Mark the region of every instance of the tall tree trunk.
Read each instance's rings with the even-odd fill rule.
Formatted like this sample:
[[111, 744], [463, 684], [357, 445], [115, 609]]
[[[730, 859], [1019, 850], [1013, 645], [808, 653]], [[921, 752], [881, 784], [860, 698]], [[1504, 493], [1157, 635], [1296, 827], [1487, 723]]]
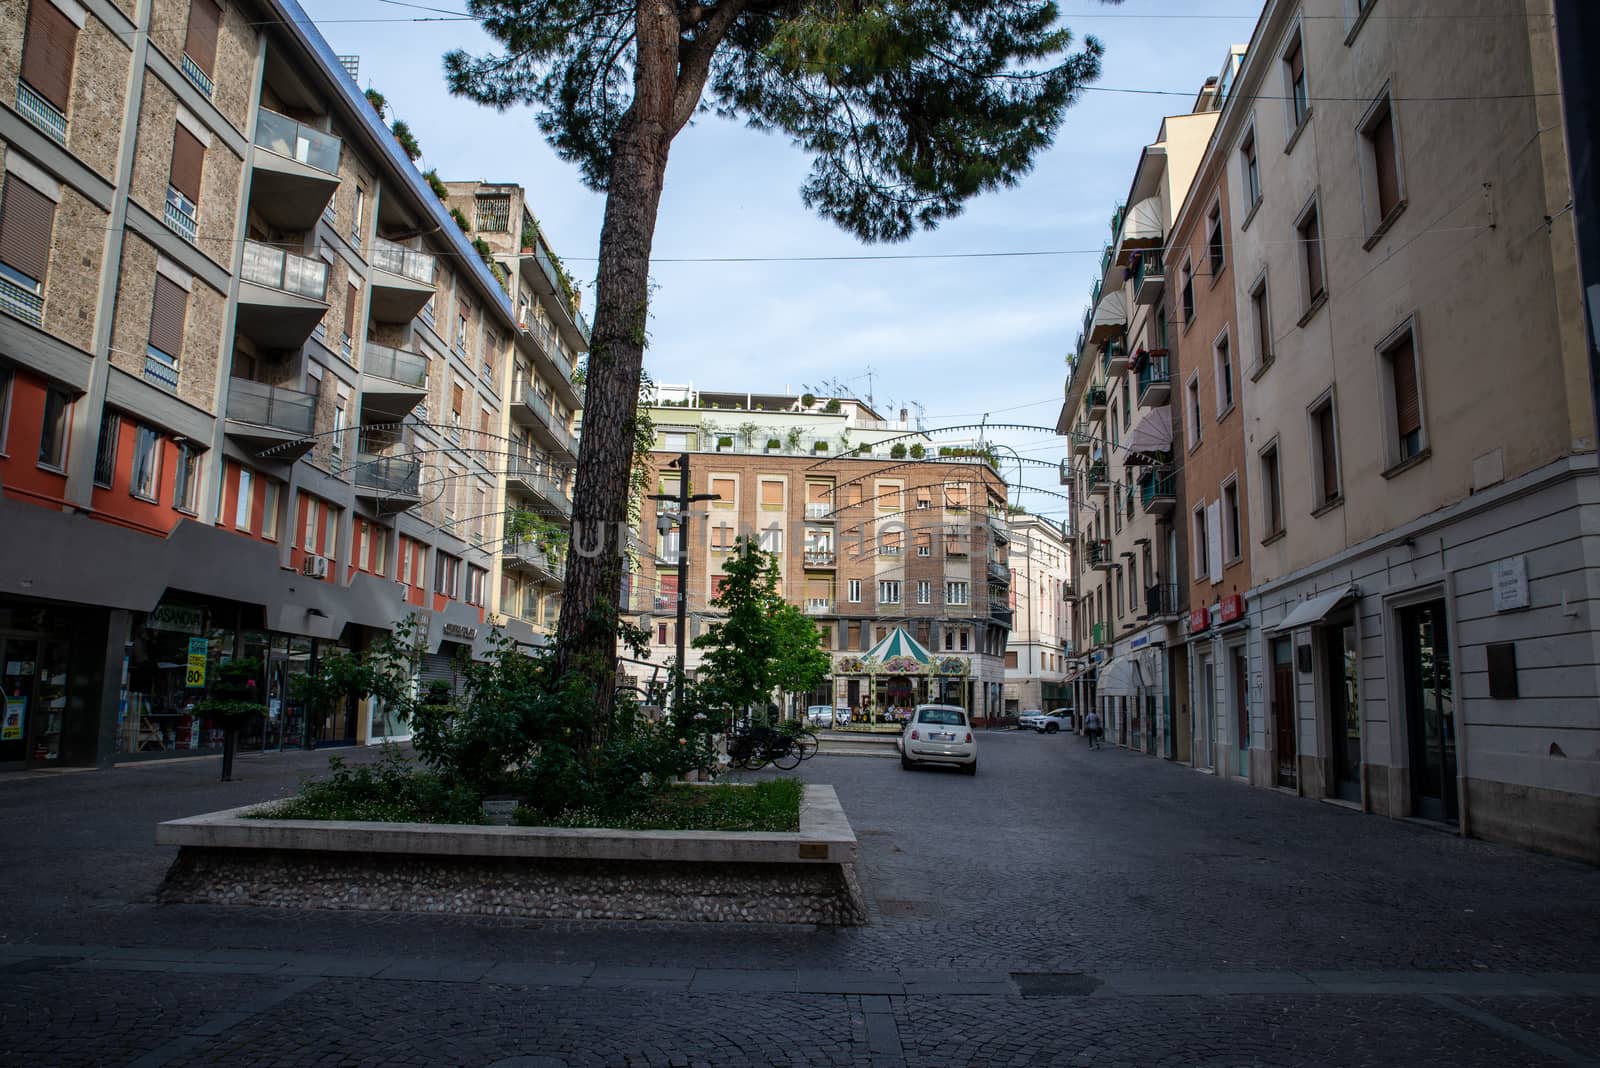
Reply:
[[572, 527], [557, 644], [562, 676], [580, 676], [587, 684], [593, 709], [589, 737], [579, 741], [583, 752], [596, 740], [614, 699], [621, 584], [626, 542], [630, 480], [649, 299], [649, 264], [669, 147], [676, 130], [673, 120], [678, 61], [678, 21], [672, 0], [640, 0], [634, 101], [616, 133], [599, 252], [596, 311], [588, 362], [581, 445], [573, 498]]

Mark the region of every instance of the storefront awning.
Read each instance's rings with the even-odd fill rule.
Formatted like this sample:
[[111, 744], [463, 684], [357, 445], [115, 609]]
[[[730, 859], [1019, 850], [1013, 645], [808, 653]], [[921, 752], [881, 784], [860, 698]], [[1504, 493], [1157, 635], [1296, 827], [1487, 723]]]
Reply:
[[1173, 432], [1170, 406], [1162, 406], [1147, 411], [1129, 432], [1123, 443], [1123, 448], [1130, 453], [1171, 453], [1173, 442]]
[[1100, 696], [1133, 696], [1142, 684], [1142, 675], [1136, 659], [1131, 654], [1111, 659], [1100, 671], [1097, 691]]
[[1347, 584], [1313, 596], [1303, 601], [1287, 614], [1273, 629], [1279, 632], [1287, 632], [1302, 627], [1318, 624], [1331, 612], [1342, 603], [1357, 596], [1358, 590], [1354, 584]]

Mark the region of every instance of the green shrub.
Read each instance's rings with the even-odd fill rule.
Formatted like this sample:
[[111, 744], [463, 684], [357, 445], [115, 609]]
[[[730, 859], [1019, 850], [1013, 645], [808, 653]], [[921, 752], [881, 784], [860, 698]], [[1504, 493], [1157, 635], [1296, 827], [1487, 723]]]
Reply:
[[779, 439], [775, 438], [769, 438], [766, 443], [766, 448], [770, 450], [776, 450], [781, 448], [781, 443]]
[[803, 408], [809, 409], [815, 404], [816, 398], [813, 393], [807, 392], [801, 396], [801, 404]]
[[915, 443], [910, 446], [909, 452], [911, 457], [915, 459], [922, 459], [926, 451], [924, 446], [920, 443]]
[[828, 414], [838, 414], [841, 410], [841, 402], [836, 398], [828, 400], [824, 406], [824, 412]]
[[799, 810], [804, 786], [794, 779], [776, 779], [745, 785], [700, 786], [680, 784], [652, 793], [591, 804], [548, 817], [526, 808], [517, 809], [514, 821], [523, 826], [588, 827], [633, 830], [699, 830], [769, 832], [794, 832], [799, 830]]
[[252, 818], [475, 824], [484, 822], [481, 794], [465, 784], [448, 781], [444, 776], [415, 768], [396, 750], [388, 750], [377, 764], [349, 767], [338, 755], [330, 758], [331, 775], [325, 779], [304, 782], [298, 795], [272, 807], [252, 813]]
[[890, 453], [891, 458], [896, 459], [902, 459], [906, 457], [907, 453], [907, 446], [903, 443], [896, 443], [891, 446]]

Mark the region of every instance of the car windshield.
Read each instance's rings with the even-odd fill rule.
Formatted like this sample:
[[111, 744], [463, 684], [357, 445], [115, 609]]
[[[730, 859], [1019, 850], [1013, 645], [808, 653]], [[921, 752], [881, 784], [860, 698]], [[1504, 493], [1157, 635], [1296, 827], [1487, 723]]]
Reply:
[[965, 725], [965, 716], [962, 711], [951, 709], [927, 708], [920, 711], [918, 716], [919, 722], [926, 724], [961, 726]]

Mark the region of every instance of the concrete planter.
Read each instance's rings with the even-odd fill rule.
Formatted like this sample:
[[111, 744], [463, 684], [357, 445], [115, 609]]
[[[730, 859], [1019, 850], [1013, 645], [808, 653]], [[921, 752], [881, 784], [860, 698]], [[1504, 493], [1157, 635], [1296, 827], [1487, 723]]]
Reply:
[[866, 922], [866, 906], [855, 877], [857, 842], [831, 786], [808, 785], [801, 805], [801, 830], [788, 833], [612, 830], [256, 819], [247, 815], [276, 801], [158, 824], [157, 843], [180, 847], [160, 893], [162, 901], [300, 908], [441, 912], [537, 917], [854, 925]]

